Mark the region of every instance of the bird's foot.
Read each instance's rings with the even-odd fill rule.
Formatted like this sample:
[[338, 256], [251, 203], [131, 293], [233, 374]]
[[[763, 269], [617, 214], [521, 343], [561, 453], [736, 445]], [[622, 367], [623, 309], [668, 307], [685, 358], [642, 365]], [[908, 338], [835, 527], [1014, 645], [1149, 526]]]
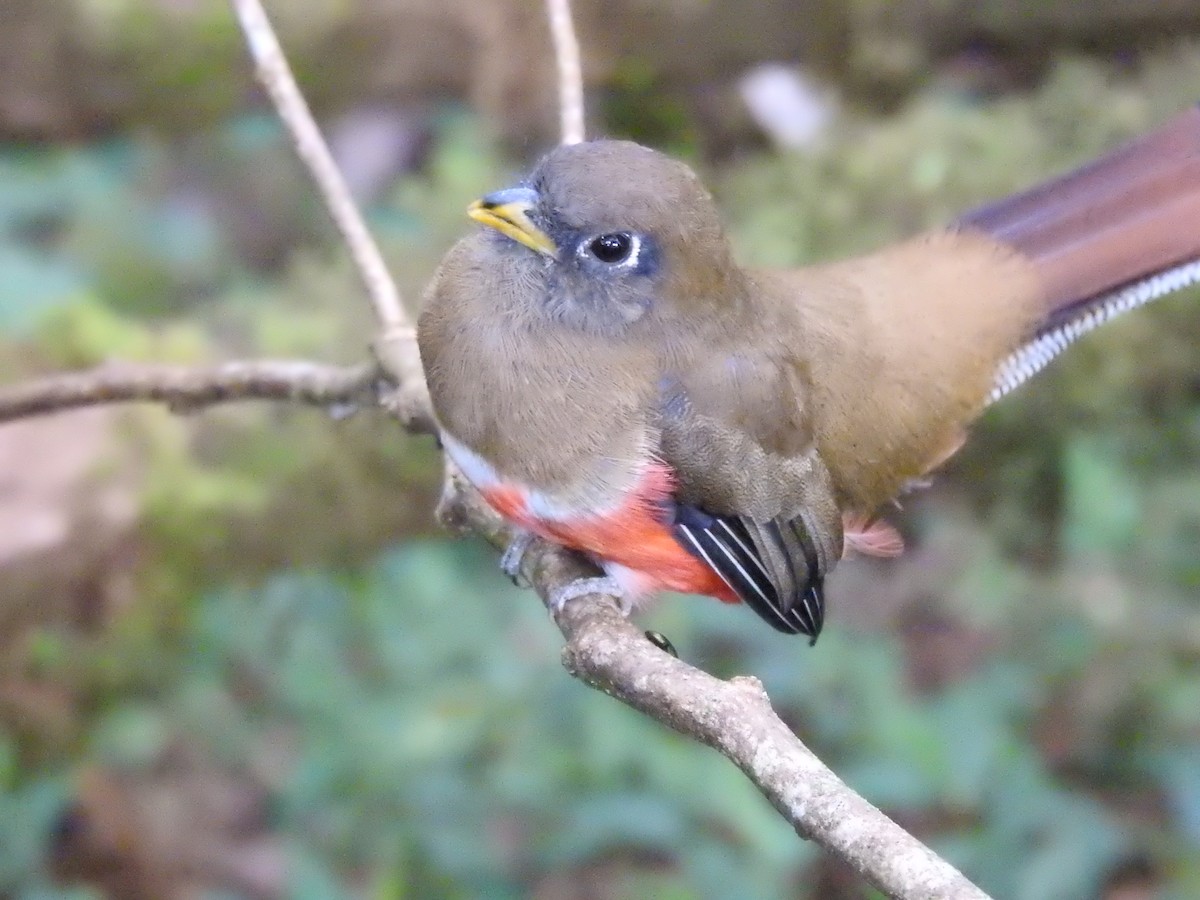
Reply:
[[499, 565], [503, 573], [508, 576], [517, 587], [529, 587], [528, 582], [522, 577], [520, 569], [524, 557], [535, 536], [530, 532], [522, 530], [518, 532], [511, 541], [501, 557]]
[[568, 601], [590, 594], [603, 594], [612, 596], [618, 599], [623, 612], [627, 615], [628, 610], [623, 589], [616, 580], [608, 576], [578, 579], [554, 591], [549, 599], [550, 606], [553, 612], [559, 613]]

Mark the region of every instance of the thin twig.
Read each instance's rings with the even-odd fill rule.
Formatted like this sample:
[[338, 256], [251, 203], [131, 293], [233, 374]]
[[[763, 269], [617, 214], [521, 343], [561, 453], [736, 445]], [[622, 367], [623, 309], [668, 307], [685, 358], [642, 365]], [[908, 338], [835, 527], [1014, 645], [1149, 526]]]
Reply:
[[156, 364], [109, 364], [86, 371], [59, 374], [0, 389], [0, 423], [87, 406], [135, 401], [163, 402], [176, 411], [190, 411], [218, 403], [252, 400], [286, 401], [330, 408], [342, 405], [377, 407], [376, 386], [382, 376], [377, 366], [370, 364], [346, 367], [291, 360], [266, 360], [250, 362], [232, 362], [206, 367], [179, 366]]
[[574, 28], [569, 0], [546, 0], [549, 22], [552, 35], [558, 72], [561, 127], [561, 143], [565, 145], [580, 143], [585, 140], [585, 119], [583, 83], [580, 48]]
[[348, 248], [372, 302], [381, 330], [386, 335], [410, 326], [398, 290], [388, 271], [378, 247], [367, 227], [297, 85], [274, 31], [259, 0], [232, 0], [254, 62], [258, 79], [267, 91], [277, 112], [293, 139], [299, 156], [307, 168]]

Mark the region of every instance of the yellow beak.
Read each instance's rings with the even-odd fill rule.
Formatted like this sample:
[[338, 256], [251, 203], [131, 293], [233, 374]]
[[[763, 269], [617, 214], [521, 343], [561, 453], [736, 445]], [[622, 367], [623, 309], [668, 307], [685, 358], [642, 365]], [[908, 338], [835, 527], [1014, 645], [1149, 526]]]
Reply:
[[493, 227], [508, 237], [537, 252], [553, 257], [557, 255], [557, 246], [529, 217], [529, 211], [537, 205], [538, 197], [536, 192], [528, 188], [512, 188], [492, 193], [472, 203], [467, 210], [469, 217], [479, 223]]

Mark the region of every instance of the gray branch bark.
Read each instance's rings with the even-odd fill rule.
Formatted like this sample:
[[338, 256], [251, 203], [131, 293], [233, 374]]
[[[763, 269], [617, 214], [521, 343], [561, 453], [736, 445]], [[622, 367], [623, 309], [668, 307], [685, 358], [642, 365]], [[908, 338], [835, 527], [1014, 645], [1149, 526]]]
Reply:
[[251, 400], [285, 401], [324, 407], [343, 405], [376, 405], [383, 376], [374, 363], [348, 367], [292, 360], [226, 362], [208, 367], [113, 363], [84, 371], [62, 373], [0, 389], [0, 422], [95, 405], [139, 401], [163, 402], [177, 412], [191, 411], [218, 403]]

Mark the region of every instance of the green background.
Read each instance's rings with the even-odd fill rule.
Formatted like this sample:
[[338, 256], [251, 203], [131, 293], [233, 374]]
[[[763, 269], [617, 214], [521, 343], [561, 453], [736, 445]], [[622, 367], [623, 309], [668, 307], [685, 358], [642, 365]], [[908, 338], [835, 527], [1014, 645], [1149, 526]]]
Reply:
[[[406, 437], [384, 416], [247, 405], [184, 416], [138, 407], [0, 429], [6, 537], [0, 533], [0, 896], [128, 896], [452, 898], [846, 898], [873, 896], [849, 871], [794, 835], [730, 764], [570, 679], [559, 665], [560, 638], [534, 597], [509, 586], [486, 547], [441, 535], [432, 519], [439, 468], [432, 441]], [[850, 561], [831, 579], [828, 627], [817, 647], [773, 633], [748, 612], [693, 598], [669, 598], [640, 621], [667, 634], [686, 660], [722, 675], [757, 674], [792, 727], [841, 776], [1000, 898], [1200, 897], [1200, 297], [1194, 289], [1107, 327], [986, 416], [934, 486], [889, 515], [910, 542], [900, 561]], [[744, 28], [718, 4], [665, 4], [709, 29], [630, 38], [647, 4], [581, 4], [582, 41], [597, 60], [589, 94], [595, 131], [639, 138], [689, 158], [716, 192], [742, 260], [785, 266], [871, 249], [1082, 162], [1200, 100], [1195, 4], [1115, 4], [940, 3], [755, 4]], [[288, 144], [259, 100], [223, 3], [12, 3], [5, 55], [62, 56], [52, 79], [16, 65], [0, 85], [0, 364], [6, 382], [113, 359], [190, 363], [262, 355], [357, 361], [371, 332], [366, 300]], [[411, 305], [478, 194], [506, 184], [553, 139], [554, 111], [510, 70], [502, 97], [490, 96], [486, 51], [451, 59], [457, 81], [415, 55], [405, 68], [355, 34], [443, 35], [458, 5], [387, 4], [276, 3], [307, 88], [325, 116], [372, 101], [410, 110], [428, 133], [424, 163], [375, 195], [368, 215]], [[729, 103], [733, 66], [786, 53], [804, 57], [841, 92], [840, 113], [816, 148], [772, 151]], [[544, 54], [536, 27], [520, 59]], [[709, 49], [708, 60], [680, 51], [673, 40]], [[786, 35], [820, 36], [824, 55]]]

